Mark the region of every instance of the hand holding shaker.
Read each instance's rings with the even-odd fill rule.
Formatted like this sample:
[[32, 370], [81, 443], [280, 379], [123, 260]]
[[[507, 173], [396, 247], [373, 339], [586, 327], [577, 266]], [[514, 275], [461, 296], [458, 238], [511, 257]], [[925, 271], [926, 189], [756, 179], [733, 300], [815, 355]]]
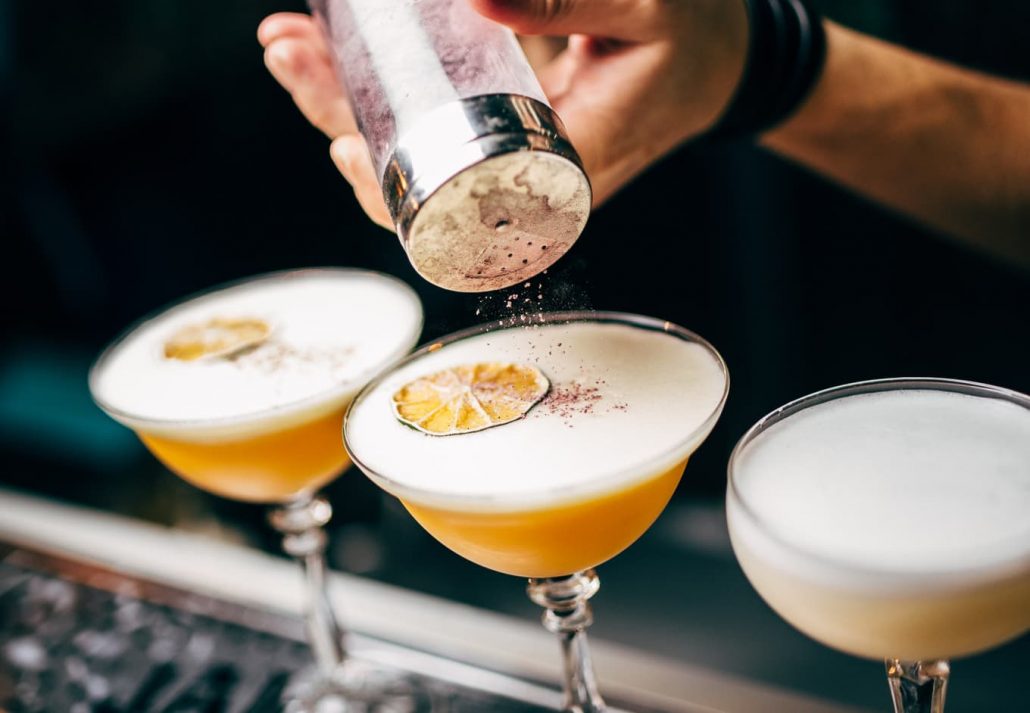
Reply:
[[338, 76], [349, 95], [359, 129], [367, 141], [388, 208], [401, 241], [415, 269], [430, 282], [454, 291], [481, 292], [509, 287], [540, 273], [565, 253], [580, 234], [590, 213], [591, 191], [581, 163], [559, 119], [549, 105], [512, 31], [480, 16], [463, 0], [308, 0], [334, 55]]

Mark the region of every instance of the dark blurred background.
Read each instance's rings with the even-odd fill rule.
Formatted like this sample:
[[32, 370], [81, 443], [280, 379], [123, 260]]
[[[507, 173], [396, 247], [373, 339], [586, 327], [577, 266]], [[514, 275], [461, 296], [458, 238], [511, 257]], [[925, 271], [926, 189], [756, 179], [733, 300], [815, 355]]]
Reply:
[[[254, 29], [265, 14], [304, 5], [284, 0], [113, 0], [83, 3], [0, 0], [0, 262], [0, 321], [0, 483], [276, 550], [259, 509], [219, 500], [185, 486], [154, 462], [129, 432], [109, 421], [89, 400], [85, 375], [95, 353], [129, 323], [179, 296], [234, 278], [293, 266], [348, 265], [382, 270], [403, 278], [419, 290], [427, 313], [425, 340], [474, 323], [482, 300], [433, 288], [414, 274], [394, 237], [369, 223], [329, 160], [327, 139], [306, 124], [264, 68]], [[883, 376], [934, 375], [980, 380], [1030, 392], [1030, 276], [949, 242], [745, 143], [684, 147], [597, 211], [576, 249], [549, 275], [551, 291], [569, 306], [632, 311], [673, 320], [703, 334], [724, 354], [732, 375], [731, 397], [720, 425], [693, 460], [672, 507], [637, 547], [604, 567], [598, 634], [700, 664], [880, 709], [886, 704], [881, 666], [840, 656], [802, 638], [767, 610], [739, 573], [728, 546], [720, 508], [727, 458], [736, 439], [760, 416], [786, 401], [829, 385]], [[448, 597], [527, 616], [535, 615], [518, 582], [467, 564], [435, 543], [355, 470], [329, 488], [337, 513], [333, 528], [333, 566]], [[946, 58], [1018, 79], [1030, 79], [1030, 6], [1023, 0], [822, 1], [826, 14], [850, 26]], [[956, 665], [949, 711], [1020, 710], [1018, 671], [1030, 666], [1030, 646], [1025, 641]]]

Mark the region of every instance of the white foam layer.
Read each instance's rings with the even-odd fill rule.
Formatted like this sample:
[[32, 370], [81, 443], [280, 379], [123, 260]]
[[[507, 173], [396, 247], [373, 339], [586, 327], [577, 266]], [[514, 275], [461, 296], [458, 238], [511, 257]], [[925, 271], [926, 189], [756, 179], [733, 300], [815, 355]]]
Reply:
[[[726, 385], [722, 365], [706, 347], [660, 332], [614, 323], [584, 322], [511, 328], [470, 337], [424, 355], [392, 373], [354, 404], [345, 429], [348, 448], [362, 465], [392, 482], [395, 495], [408, 488], [419, 491], [418, 499], [460, 506], [462, 497], [490, 500], [501, 506], [530, 497], [543, 501], [598, 483], [614, 487], [657, 474], [655, 468], [667, 468], [688, 455], [708, 432], [696, 433], [720, 407]], [[522, 420], [474, 433], [439, 436], [424, 434], [396, 420], [390, 398], [404, 383], [447, 367], [485, 361], [512, 362], [537, 365], [551, 381], [551, 394]]]
[[[204, 422], [228, 420], [257, 421], [275, 418], [297, 405], [316, 407], [323, 399], [337, 401], [352, 395], [378, 371], [410, 350], [417, 340], [421, 325], [421, 307], [412, 290], [398, 280], [362, 270], [303, 270], [262, 277], [207, 294], [174, 307], [138, 326], [106, 355], [92, 377], [93, 395], [116, 416], [136, 426], [149, 420], [166, 429], [173, 420], [188, 429]], [[272, 326], [270, 338], [255, 349], [232, 359], [206, 358], [188, 362], [164, 357], [164, 343], [183, 326], [205, 323], [214, 318], [259, 318]]]
[[[740, 452], [733, 478], [742, 498], [761, 524], [755, 531], [770, 532], [790, 548], [812, 554], [845, 568], [909, 574], [959, 572], [995, 565], [1030, 567], [1030, 409], [997, 399], [933, 390], [901, 390], [846, 397], [805, 409], [770, 427]], [[777, 551], [789, 559], [788, 549], [763, 548], [772, 558]]]

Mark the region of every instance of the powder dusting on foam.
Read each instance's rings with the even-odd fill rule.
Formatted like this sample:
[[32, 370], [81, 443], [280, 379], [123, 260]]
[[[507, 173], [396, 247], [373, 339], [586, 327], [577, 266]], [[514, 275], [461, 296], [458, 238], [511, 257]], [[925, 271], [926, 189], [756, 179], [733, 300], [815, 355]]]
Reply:
[[[401, 356], [415, 344], [421, 321], [421, 310], [414, 293], [397, 281], [371, 273], [343, 270], [312, 270], [259, 279], [220, 290], [179, 305], [139, 326], [107, 356], [93, 386], [102, 403], [136, 419], [196, 421], [250, 417], [325, 394], [341, 399], [349, 384], [355, 392], [375, 371]], [[233, 318], [263, 319], [271, 328], [270, 338], [253, 348], [224, 357], [208, 357], [186, 362], [164, 356], [164, 343], [184, 327]]]
[[769, 428], [741, 453], [734, 478], [741, 497], [770, 530], [791, 545], [844, 564], [882, 570], [914, 572], [970, 567], [992, 561], [1030, 560], [1030, 410], [998, 399], [927, 390], [901, 390], [853, 396], [808, 408]]
[[[684, 441], [718, 409], [726, 379], [719, 363], [706, 348], [664, 333], [618, 324], [585, 321], [503, 329], [464, 339], [424, 355], [392, 373], [354, 405], [346, 429], [347, 446], [362, 464], [402, 487], [434, 492], [442, 502], [450, 496], [489, 497], [502, 504], [511, 496], [531, 498], [559, 489], [574, 488], [626, 473], [628, 480], [658, 474], [639, 471], [663, 456], [684, 459], [705, 434], [688, 443]], [[404, 383], [446, 367], [485, 361], [517, 362], [537, 366], [551, 381], [551, 393], [521, 420], [474, 433], [439, 436], [423, 434], [400, 423], [392, 412], [391, 397]]]

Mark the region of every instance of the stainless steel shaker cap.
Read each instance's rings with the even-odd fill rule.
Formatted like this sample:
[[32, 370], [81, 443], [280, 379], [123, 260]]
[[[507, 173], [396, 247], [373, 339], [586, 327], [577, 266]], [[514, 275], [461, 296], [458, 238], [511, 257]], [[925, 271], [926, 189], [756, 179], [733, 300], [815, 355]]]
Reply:
[[587, 177], [557, 115], [544, 103], [520, 95], [495, 94], [454, 101], [427, 113], [414, 128], [401, 135], [384, 171], [383, 192], [401, 241], [415, 269], [431, 283], [454, 291], [479, 292], [501, 289], [529, 279], [550, 266], [569, 249], [582, 232], [590, 212], [591, 192]]

